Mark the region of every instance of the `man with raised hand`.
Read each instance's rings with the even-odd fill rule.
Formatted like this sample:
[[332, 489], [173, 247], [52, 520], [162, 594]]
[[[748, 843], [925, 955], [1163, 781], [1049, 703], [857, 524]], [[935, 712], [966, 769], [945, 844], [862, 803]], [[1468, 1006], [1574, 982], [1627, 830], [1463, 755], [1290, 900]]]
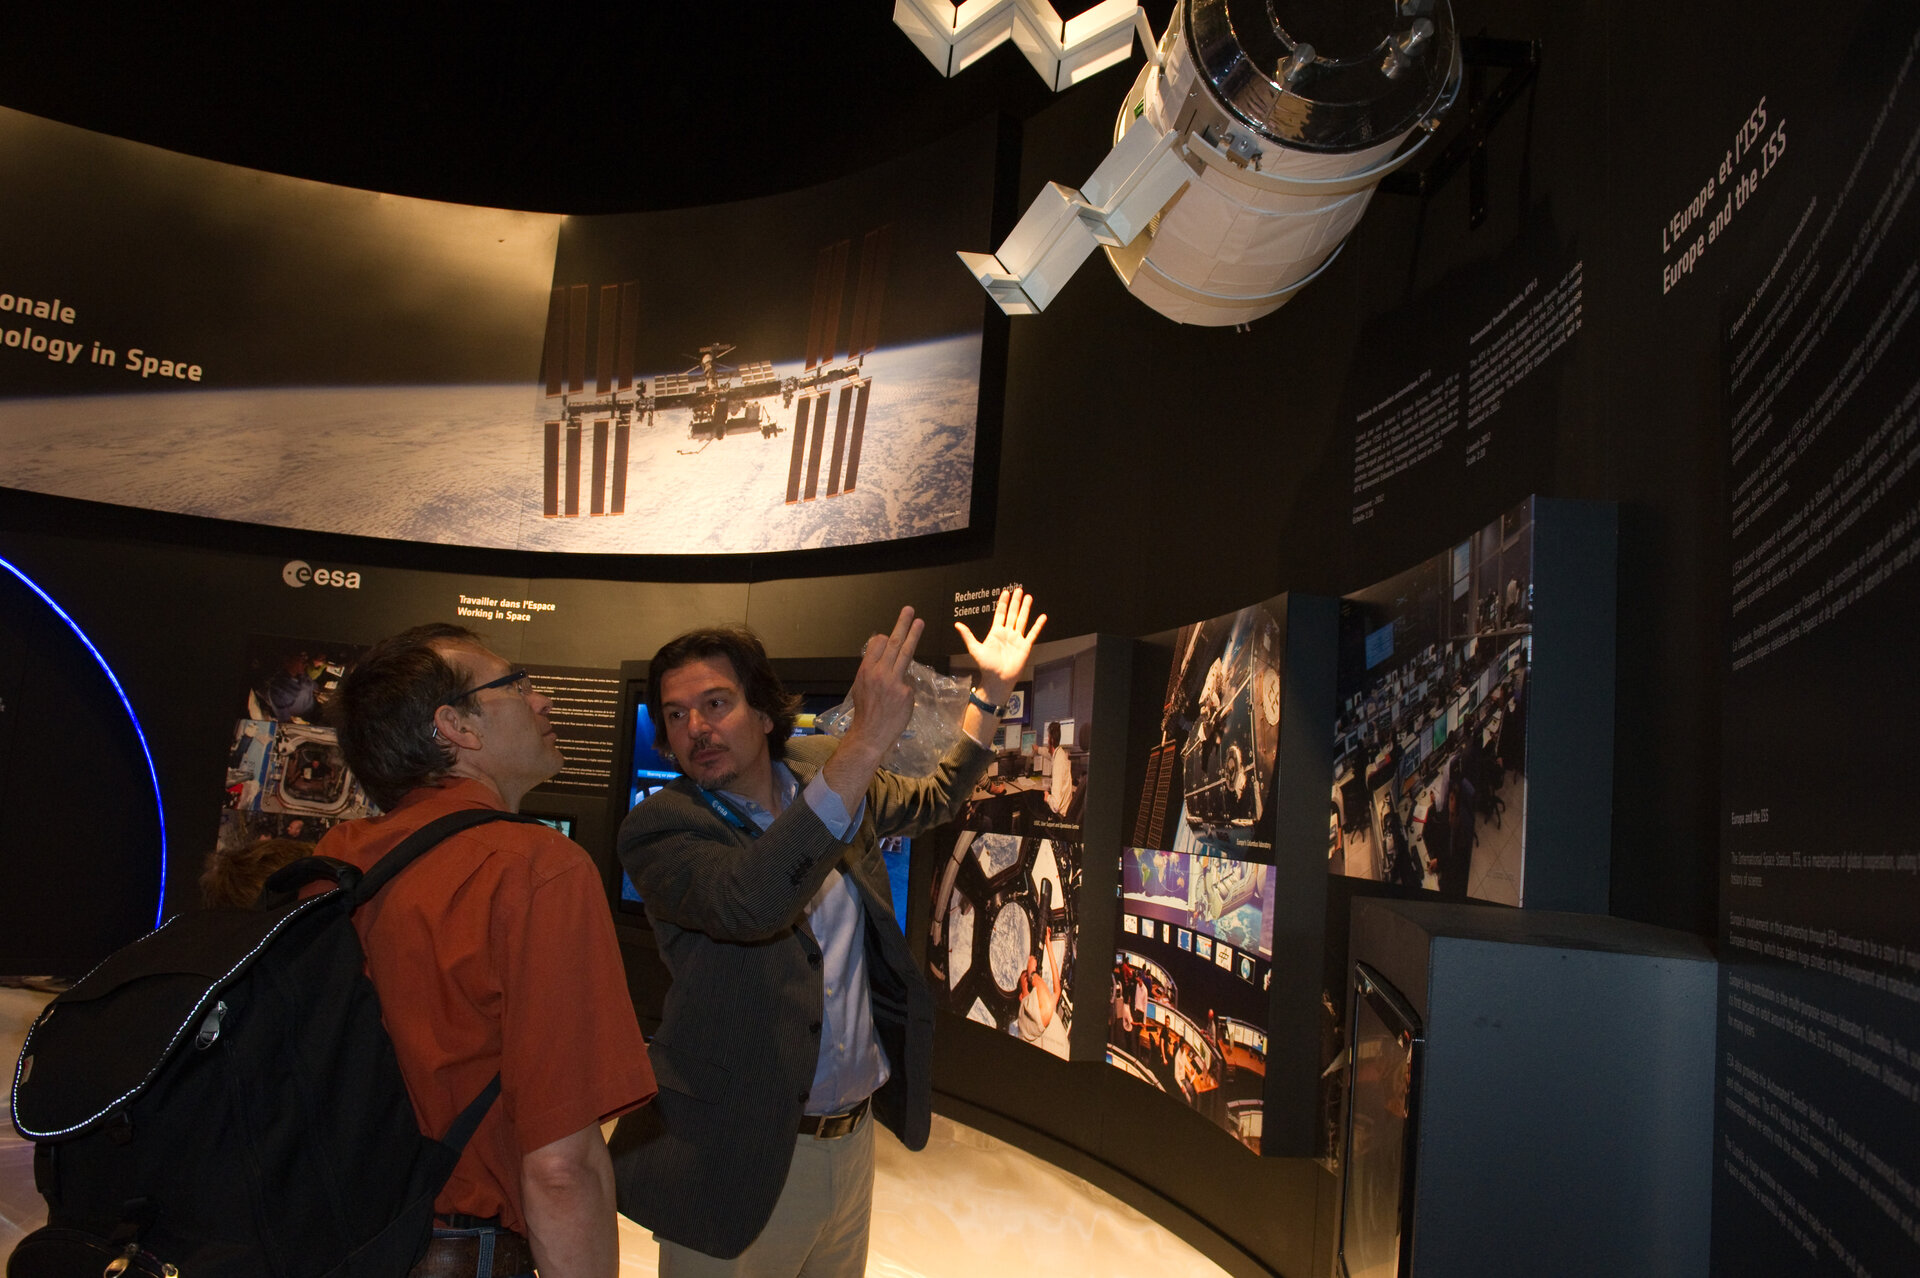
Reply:
[[737, 626], [691, 631], [661, 647], [650, 667], [648, 697], [660, 740], [686, 774], [633, 809], [619, 831], [618, 855], [644, 901], [672, 981], [652, 1051], [662, 1090], [655, 1104], [623, 1121], [612, 1142], [621, 1210], [660, 1238], [662, 1278], [702, 1275], [864, 1275], [873, 1177], [873, 1119], [885, 1122], [910, 1150], [925, 1147], [930, 1128], [932, 1001], [894, 916], [880, 838], [921, 832], [955, 814], [993, 758], [988, 744], [1046, 618], [1029, 619], [1032, 600], [1016, 587], [1001, 594], [984, 638], [955, 623], [978, 669], [960, 740], [924, 779], [889, 773], [880, 763], [911, 718], [914, 694], [906, 676], [924, 624], [903, 607], [891, 633], [868, 641], [851, 692], [854, 717], [844, 738], [791, 737], [796, 702], [784, 693], [756, 636]]

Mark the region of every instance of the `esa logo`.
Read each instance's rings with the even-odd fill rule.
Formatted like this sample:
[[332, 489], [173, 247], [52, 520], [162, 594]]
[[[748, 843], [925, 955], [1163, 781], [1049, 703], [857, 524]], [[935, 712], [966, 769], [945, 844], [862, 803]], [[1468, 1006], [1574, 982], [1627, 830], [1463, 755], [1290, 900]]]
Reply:
[[362, 575], [358, 572], [312, 567], [304, 561], [295, 559], [287, 562], [283, 567], [282, 574], [283, 580], [288, 586], [298, 588], [309, 584], [350, 589], [360, 589]]

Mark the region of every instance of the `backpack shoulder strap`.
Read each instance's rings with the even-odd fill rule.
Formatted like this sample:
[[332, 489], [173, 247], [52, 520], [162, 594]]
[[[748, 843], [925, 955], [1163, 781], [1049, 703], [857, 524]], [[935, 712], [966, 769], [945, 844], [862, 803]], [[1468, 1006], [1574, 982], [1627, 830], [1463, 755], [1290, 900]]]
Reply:
[[497, 821], [541, 824], [537, 818], [493, 809], [476, 808], [457, 811], [438, 818], [411, 834], [367, 871], [349, 888], [355, 908], [367, 902], [390, 881], [421, 855], [454, 834], [479, 825]]
[[495, 1102], [501, 1089], [501, 1076], [497, 1071], [488, 1083], [454, 1120], [439, 1139], [441, 1143], [457, 1154], [462, 1152], [482, 1120]]

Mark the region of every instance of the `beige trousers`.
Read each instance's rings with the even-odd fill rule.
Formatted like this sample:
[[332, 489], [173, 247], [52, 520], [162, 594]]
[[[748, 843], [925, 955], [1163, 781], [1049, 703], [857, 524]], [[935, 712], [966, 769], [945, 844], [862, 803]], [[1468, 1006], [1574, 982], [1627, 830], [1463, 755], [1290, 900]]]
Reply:
[[830, 1141], [799, 1135], [784, 1187], [764, 1230], [737, 1259], [723, 1260], [662, 1239], [660, 1246], [660, 1278], [860, 1278], [866, 1271], [874, 1164], [874, 1118], [870, 1110], [850, 1134]]

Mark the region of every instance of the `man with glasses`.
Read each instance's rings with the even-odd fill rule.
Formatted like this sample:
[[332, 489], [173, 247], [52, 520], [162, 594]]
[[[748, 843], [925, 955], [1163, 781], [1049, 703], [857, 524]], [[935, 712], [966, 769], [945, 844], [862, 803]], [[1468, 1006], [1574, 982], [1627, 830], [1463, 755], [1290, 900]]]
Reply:
[[796, 702], [785, 694], [758, 639], [739, 626], [697, 630], [670, 641], [653, 658], [647, 695], [660, 738], [686, 774], [633, 809], [619, 831], [619, 857], [640, 892], [672, 979], [654, 1049], [662, 1085], [657, 1104], [622, 1121], [613, 1141], [622, 1210], [661, 1239], [661, 1278], [836, 1276], [865, 1274], [873, 1176], [873, 1122], [884, 1121], [911, 1150], [925, 1147], [930, 1127], [932, 1000], [894, 916], [879, 838], [916, 834], [955, 815], [994, 756], [987, 747], [1046, 617], [1029, 620], [1031, 600], [1018, 587], [1002, 594], [983, 640], [956, 623], [979, 672], [959, 740], [926, 778], [909, 778], [880, 767], [912, 715], [915, 695], [905, 676], [924, 624], [903, 608], [891, 634], [870, 639], [851, 689], [854, 717], [844, 738], [791, 737]]
[[[629, 997], [599, 872], [579, 847], [545, 825], [493, 821], [454, 835], [422, 856], [353, 916], [421, 1130], [437, 1136], [498, 1072], [502, 1089], [436, 1202], [436, 1236], [415, 1274], [494, 1276], [528, 1274], [612, 1278], [618, 1267], [612, 1172], [599, 1124], [648, 1101], [656, 1086]], [[385, 814], [329, 830], [316, 851], [367, 869], [414, 831], [448, 813], [480, 807], [515, 813], [528, 790], [555, 774], [564, 762], [549, 717], [552, 702], [467, 629], [442, 624], [419, 627], [376, 645], [342, 681], [333, 706], [347, 763]]]

